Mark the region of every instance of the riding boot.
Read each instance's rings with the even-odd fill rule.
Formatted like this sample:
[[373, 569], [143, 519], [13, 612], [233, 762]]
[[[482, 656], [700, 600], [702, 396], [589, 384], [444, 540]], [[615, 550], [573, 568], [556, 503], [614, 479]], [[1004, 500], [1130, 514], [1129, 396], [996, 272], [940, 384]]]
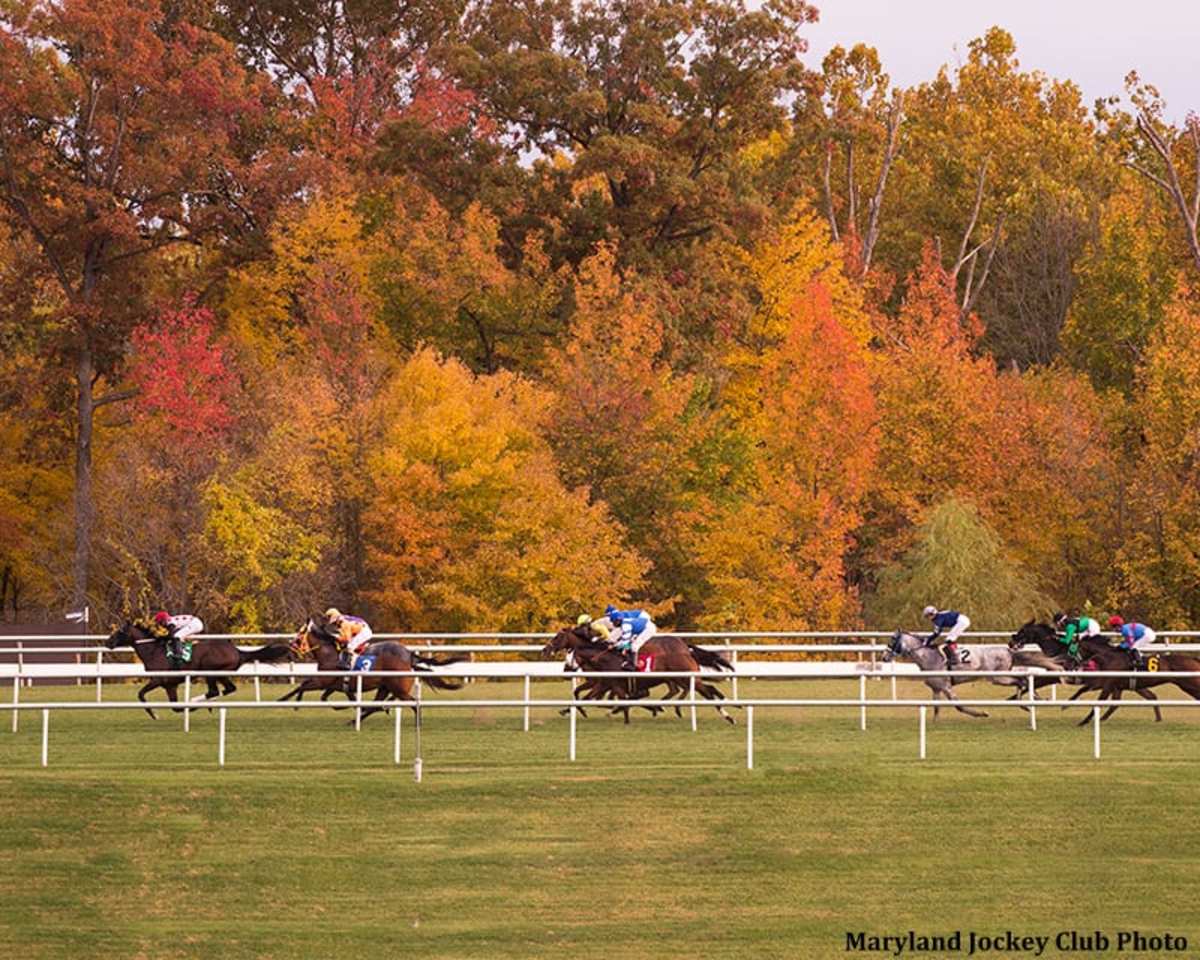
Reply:
[[956, 644], [947, 644], [945, 650], [945, 654], [947, 665], [947, 669], [955, 669], [960, 663]]
[[624, 658], [623, 669], [636, 672], [637, 668], [635, 655], [631, 648], [622, 652]]

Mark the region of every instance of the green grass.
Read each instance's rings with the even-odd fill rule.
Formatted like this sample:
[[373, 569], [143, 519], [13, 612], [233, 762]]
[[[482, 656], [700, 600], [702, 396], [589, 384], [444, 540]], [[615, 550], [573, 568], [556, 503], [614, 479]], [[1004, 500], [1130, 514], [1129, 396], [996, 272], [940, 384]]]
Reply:
[[[930, 727], [929, 760], [918, 762], [915, 711], [879, 708], [863, 733], [855, 710], [755, 711], [755, 771], [745, 770], [745, 732], [702, 710], [698, 734], [684, 721], [638, 715], [630, 728], [600, 715], [579, 723], [579, 760], [567, 763], [567, 721], [540, 710], [526, 735], [517, 710], [428, 711], [424, 727], [425, 782], [412, 780], [412, 714], [405, 717], [404, 764], [393, 767], [391, 718], [373, 717], [356, 735], [342, 712], [230, 712], [227, 767], [216, 766], [216, 714], [195, 713], [190, 735], [166, 712], [156, 724], [138, 712], [52, 714], [49, 769], [40, 768], [40, 714], [26, 713], [15, 736], [0, 709], [0, 957], [689, 957], [845, 957], [846, 931], [1054, 933], [1062, 929], [1171, 931], [1200, 946], [1198, 771], [1200, 767], [1200, 713], [1176, 708], [1157, 726], [1144, 711], [1121, 711], [1104, 727], [1103, 760], [1091, 759], [1091, 731], [1058, 710], [1042, 710], [1036, 734], [1023, 713], [997, 710], [987, 721], [946, 714]], [[827, 682], [743, 686], [743, 695], [849, 696], [856, 686]], [[38, 688], [24, 698], [88, 698], [90, 688]], [[518, 696], [519, 683], [468, 687], [467, 696]], [[113, 686], [108, 697], [131, 697], [133, 687]], [[886, 696], [887, 685], [871, 683], [870, 696]]]

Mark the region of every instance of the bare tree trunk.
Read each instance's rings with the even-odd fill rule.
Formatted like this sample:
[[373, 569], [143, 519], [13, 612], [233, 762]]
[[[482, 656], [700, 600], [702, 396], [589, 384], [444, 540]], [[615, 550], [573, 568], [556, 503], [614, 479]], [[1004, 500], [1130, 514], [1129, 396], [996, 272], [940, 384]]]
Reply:
[[875, 245], [879, 239], [880, 219], [886, 185], [889, 173], [898, 151], [900, 127], [903, 119], [903, 95], [898, 90], [894, 96], [887, 123], [887, 139], [874, 194], [868, 204], [868, 220], [862, 248], [862, 274], [864, 278], [869, 271]]
[[831, 170], [834, 145], [831, 138], [826, 145], [825, 161], [823, 171], [823, 184], [828, 218], [831, 229], [831, 235], [834, 242], [838, 242], [840, 238], [832, 192], [831, 179]]
[[1179, 212], [1195, 266], [1200, 270], [1200, 198], [1200, 118], [1193, 116], [1187, 121], [1187, 131], [1194, 148], [1195, 178], [1193, 196], [1189, 202], [1182, 185], [1178, 169], [1173, 156], [1171, 143], [1161, 135], [1155, 127], [1152, 118], [1144, 111], [1139, 111], [1136, 123], [1139, 133], [1159, 157], [1163, 164], [1166, 177], [1160, 176], [1152, 171], [1133, 162], [1126, 165], [1153, 182], [1169, 196]]
[[94, 401], [95, 368], [91, 348], [85, 341], [79, 349], [76, 360], [77, 412], [77, 428], [75, 449], [74, 518], [75, 547], [73, 569], [73, 609], [81, 609], [87, 601], [94, 510], [91, 485], [92, 445], [95, 406]]

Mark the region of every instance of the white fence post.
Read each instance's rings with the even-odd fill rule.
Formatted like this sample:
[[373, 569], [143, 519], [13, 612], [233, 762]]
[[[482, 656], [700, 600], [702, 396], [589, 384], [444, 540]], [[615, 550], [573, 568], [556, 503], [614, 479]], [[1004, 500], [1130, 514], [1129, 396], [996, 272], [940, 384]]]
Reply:
[[218, 759], [219, 767], [225, 767], [226, 745], [226, 720], [227, 708], [223, 706], [219, 708], [219, 738]]
[[362, 696], [362, 675], [360, 671], [356, 677], [356, 696], [355, 719], [355, 728], [356, 732], [361, 730], [362, 710], [361, 706]]
[[746, 766], [748, 770], [752, 770], [754, 766], [754, 743], [753, 736], [754, 714], [754, 705], [749, 705], [746, 709], [746, 727], [747, 731], [746, 752]]
[[394, 752], [393, 761], [395, 765], [399, 765], [401, 760], [402, 721], [403, 709], [403, 705], [399, 705], [395, 708], [394, 725]]
[[1094, 759], [1100, 759], [1101, 755], [1101, 735], [1100, 730], [1101, 718], [1100, 709], [1098, 706], [1093, 708], [1094, 755]]
[[96, 678], [96, 703], [102, 702], [102, 676], [103, 648], [99, 648], [96, 654], [96, 665], [97, 669]]
[[867, 728], [867, 708], [865, 703], [867, 692], [866, 675], [860, 675], [859, 680], [859, 697], [863, 702], [860, 707], [860, 730], [864, 732]]
[[422, 783], [423, 773], [422, 740], [421, 734], [422, 728], [421, 693], [422, 689], [421, 680], [419, 676], [415, 680], [416, 715], [415, 726], [415, 754], [413, 771], [415, 782]]
[[1031, 730], [1036, 731], [1037, 729], [1036, 704], [1036, 675], [1031, 672], [1027, 676], [1029, 698], [1030, 726]]
[[[737, 672], [738, 656], [738, 651], [731, 651], [730, 661], [734, 668], [732, 680], [732, 698], [736, 701], [739, 697], [739, 684]], [[727, 644], [730, 642], [727, 640]]]
[[191, 675], [189, 673], [185, 675], [184, 686], [184, 717], [183, 724], [185, 733], [190, 733], [190, 715], [191, 711], [190, 707], [191, 699]]
[[531, 678], [528, 674], [524, 677], [523, 690], [524, 699], [523, 718], [523, 731], [528, 733], [530, 729], [530, 716], [531, 710], [530, 706], [531, 692]]
[[890, 678], [891, 696], [891, 700], [895, 702], [898, 698], [897, 693], [897, 680], [894, 668], [894, 666]]
[[689, 697], [692, 702], [690, 709], [691, 728], [693, 732], [697, 732], [697, 710], [695, 702], [696, 698], [696, 679], [694, 674], [689, 677]]
[[12, 733], [18, 733], [19, 715], [20, 711], [16, 707], [19, 702], [19, 694], [20, 680], [19, 676], [14, 676], [13, 681], [13, 691], [12, 700], [14, 708], [12, 711]]
[[48, 766], [48, 745], [49, 709], [42, 709], [42, 741], [41, 764], [43, 768]]
[[569, 708], [569, 761], [574, 762], [576, 757], [577, 722], [575, 705], [573, 703]]
[[254, 676], [255, 702], [261, 702], [261, 686], [260, 665], [260, 661], [254, 661]]
[[923, 760], [926, 759], [926, 718], [927, 708], [924, 706], [919, 706], [919, 758]]

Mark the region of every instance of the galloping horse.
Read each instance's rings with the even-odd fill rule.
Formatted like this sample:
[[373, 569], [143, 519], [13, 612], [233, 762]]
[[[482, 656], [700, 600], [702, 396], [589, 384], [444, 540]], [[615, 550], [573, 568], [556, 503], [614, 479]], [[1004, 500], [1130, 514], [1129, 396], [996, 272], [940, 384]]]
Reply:
[[[376, 690], [375, 701], [384, 701], [390, 696], [398, 700], [411, 702], [415, 710], [416, 700], [412, 693], [416, 678], [409, 676], [377, 676], [374, 671], [413, 671], [428, 673], [423, 682], [436, 689], [457, 690], [462, 687], [461, 679], [450, 679], [434, 674], [431, 668], [465, 661], [470, 657], [431, 657], [420, 654], [395, 641], [382, 641], [368, 645], [363, 656], [375, 657], [373, 669], [362, 673], [362, 692]], [[334, 635], [310, 617], [308, 623], [297, 633], [292, 648], [297, 657], [312, 654], [320, 672], [341, 670], [338, 647]], [[340, 688], [350, 694], [356, 687], [355, 678], [325, 677], [310, 677], [280, 700], [285, 700], [294, 695], [299, 698], [305, 690], [326, 689], [328, 694]], [[369, 707], [362, 711], [360, 720], [380, 711], [385, 707]]]
[[[192, 645], [192, 659], [186, 670], [176, 669], [167, 656], [165, 638], [156, 634], [150, 626], [143, 623], [127, 621], [112, 632], [105, 642], [109, 650], [126, 645], [133, 648], [147, 672], [177, 671], [180, 677], [165, 677], [153, 678], [138, 691], [138, 699], [145, 702], [147, 693], [157, 688], [162, 688], [172, 703], [178, 702], [177, 689], [184, 680], [185, 673], [193, 671], [217, 671], [235, 673], [242, 664], [250, 662], [274, 662], [288, 658], [289, 646], [282, 644], [270, 644], [254, 651], [242, 651], [228, 639], [206, 639], [194, 641]], [[233, 693], [237, 688], [229, 677], [204, 677], [208, 689], [203, 699], [208, 700]], [[146, 711], [153, 719], [158, 719], [153, 710], [147, 706]], [[219, 680], [221, 691], [216, 690]]]
[[[1051, 625], [1031, 620], [1020, 628], [1010, 641], [1010, 649], [1016, 649], [1025, 644], [1035, 644], [1047, 655], [1062, 663], [1062, 669], [1113, 670], [1126, 670], [1130, 665], [1128, 659], [1122, 652], [1111, 647], [1102, 639], [1081, 637], [1079, 641], [1080, 648], [1088, 651], [1089, 658], [1086, 663], [1077, 665], [1071, 662], [1055, 630]], [[1118, 699], [1125, 686], [1123, 678], [1091, 677], [1084, 678], [1076, 677], [1065, 681], [1081, 687], [1063, 704], [1063, 709], [1089, 691], [1106, 691], [1110, 680], [1117, 679], [1119, 686]], [[1151, 691], [1134, 686], [1134, 691], [1144, 699], [1153, 701], [1158, 699]], [[1162, 718], [1160, 707], [1154, 706], [1155, 722], [1161, 722]], [[1113, 706], [1104, 716], [1108, 716], [1117, 707]], [[1109, 665], [1100, 667], [1101, 658]], [[1085, 715], [1080, 725], [1084, 724], [1089, 720]], [[1110, 658], [1109, 652], [1117, 654], [1117, 658]]]
[[[1184, 677], [1157, 677], [1159, 671], [1170, 672], [1174, 671], [1200, 673], [1200, 659], [1179, 653], [1165, 654], [1153, 653], [1150, 658], [1157, 661], [1151, 669], [1140, 671], [1136, 677], [1097, 677], [1095, 681], [1088, 680], [1071, 699], [1073, 701], [1089, 689], [1101, 689], [1100, 698], [1119, 700], [1126, 689], [1130, 689], [1145, 699], [1156, 700], [1157, 696], [1144, 688], [1173, 683], [1194, 699], [1200, 700], [1200, 676]], [[1080, 647], [1088, 659], [1086, 663], [1101, 671], [1129, 671], [1133, 665], [1127, 651], [1111, 646], [1103, 638], [1085, 637], [1080, 640]], [[1114, 703], [1102, 715], [1101, 720], [1107, 720], [1119, 707]], [[1162, 719], [1159, 708], [1154, 706], [1156, 722]], [[1078, 725], [1086, 724], [1089, 720], [1086, 715]]]
[[[733, 672], [734, 666], [719, 654], [690, 644], [680, 638], [656, 635], [640, 648], [639, 657], [653, 658], [653, 671], [629, 673], [628, 677], [588, 678], [575, 694], [588, 701], [611, 695], [621, 699], [640, 699], [660, 683], [668, 686], [667, 698], [687, 696], [689, 684], [676, 677], [655, 677], [658, 671], [700, 673], [702, 667]], [[621, 669], [622, 659], [608, 647], [591, 639], [575, 628], [564, 628], [542, 649], [542, 656], [568, 651], [584, 670], [616, 671]], [[696, 692], [708, 700], [719, 701], [725, 697], [715, 686], [698, 679], [694, 682]], [[735, 724], [735, 719], [718, 703], [715, 708], [728, 723]], [[630, 722], [629, 707], [621, 707], [626, 724]]]
[[[895, 657], [904, 657], [915, 663], [923, 671], [944, 671], [948, 669], [945, 656], [933, 646], [926, 646], [918, 638], [898, 630], [894, 635], [883, 657], [884, 662], [889, 662]], [[1014, 655], [1003, 644], [969, 645], [970, 660], [954, 669], [977, 671], [1008, 671], [1014, 667]], [[958, 699], [952, 688], [956, 684], [974, 681], [983, 678], [972, 676], [958, 678], [938, 676], [924, 679], [924, 683], [929, 687], [935, 700], [940, 697], [952, 702]], [[1015, 686], [1019, 689], [1010, 699], [1015, 699], [1027, 689], [1025, 678], [1005, 676], [988, 678], [994, 685]], [[974, 717], [988, 717], [987, 713], [954, 703], [955, 709]], [[934, 706], [934, 716], [936, 720], [940, 707]]]

